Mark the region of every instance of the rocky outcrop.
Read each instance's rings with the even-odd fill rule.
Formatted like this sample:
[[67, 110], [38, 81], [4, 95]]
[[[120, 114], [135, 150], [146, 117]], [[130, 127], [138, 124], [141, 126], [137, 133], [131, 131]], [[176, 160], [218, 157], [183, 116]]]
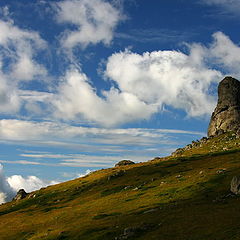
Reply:
[[212, 115], [208, 130], [208, 136], [214, 136], [222, 134], [226, 132], [237, 132], [239, 128], [240, 124], [240, 83], [238, 80], [231, 77], [225, 77], [220, 83], [218, 89], [218, 101], [217, 106], [214, 111]]
[[26, 198], [28, 194], [26, 193], [24, 189], [20, 189], [17, 193], [13, 200], [17, 200], [16, 201]]
[[119, 162], [114, 166], [116, 167], [130, 165], [136, 164], [132, 161], [128, 160], [123, 160]]

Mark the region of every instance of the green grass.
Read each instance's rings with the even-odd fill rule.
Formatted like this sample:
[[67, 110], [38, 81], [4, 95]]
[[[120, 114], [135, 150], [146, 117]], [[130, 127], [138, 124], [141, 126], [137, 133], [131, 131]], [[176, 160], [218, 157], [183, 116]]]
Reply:
[[[0, 240], [11, 240], [20, 239], [33, 240], [46, 239], [50, 240], [63, 239], [77, 240], [106, 239], [113, 239], [123, 234], [125, 228], [133, 228], [137, 230], [131, 239], [182, 240], [219, 240], [240, 239], [240, 197], [229, 195], [230, 182], [233, 176], [240, 175], [240, 158], [239, 139], [232, 139], [231, 135], [225, 135], [212, 139], [200, 147], [184, 151], [178, 156], [157, 159], [139, 164], [97, 171], [85, 177], [42, 189], [35, 192], [36, 197], [15, 202], [10, 202], [0, 206]], [[229, 149], [223, 151], [223, 146]], [[215, 150], [210, 152], [214, 145]], [[225, 168], [224, 172], [218, 171]], [[146, 228], [140, 226], [151, 226]]]

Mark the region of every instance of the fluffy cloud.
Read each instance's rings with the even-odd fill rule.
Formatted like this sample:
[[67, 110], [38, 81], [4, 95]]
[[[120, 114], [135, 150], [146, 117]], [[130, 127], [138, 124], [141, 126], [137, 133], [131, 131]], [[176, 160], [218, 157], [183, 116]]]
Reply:
[[18, 28], [11, 20], [5, 21], [0, 20], [0, 42], [2, 62], [3, 60], [5, 63], [7, 58], [9, 62], [7, 67], [3, 68], [3, 71], [7, 73], [12, 79], [17, 80], [26, 80], [24, 81], [33, 80], [37, 76], [46, 74], [46, 69], [41, 65], [37, 63], [34, 59], [34, 55], [35, 53], [33, 49], [42, 49], [46, 47], [46, 42], [43, 40], [41, 38], [37, 32], [30, 31]]
[[0, 204], [6, 202], [6, 201], [10, 201], [14, 196], [15, 192], [11, 187], [8, 182], [5, 176], [4, 175], [3, 171], [3, 167], [0, 163]]
[[4, 175], [3, 167], [0, 163], [0, 204], [4, 203], [11, 200], [16, 194], [18, 190], [23, 189], [27, 192], [32, 192], [32, 191], [40, 189], [41, 187], [45, 187], [49, 185], [57, 184], [59, 182], [55, 181], [48, 181], [42, 180], [35, 176], [29, 176], [26, 178], [21, 177], [23, 176], [18, 175], [14, 175], [10, 177], [6, 178]]
[[90, 81], [86, 75], [80, 71], [75, 69], [68, 71], [59, 89], [59, 93], [53, 102], [57, 110], [55, 114], [59, 118], [71, 120], [83, 119], [107, 126], [111, 126], [128, 122], [150, 118], [153, 114], [161, 111], [165, 105], [184, 110], [189, 117], [197, 117], [207, 115], [211, 113], [216, 103], [215, 97], [211, 95], [211, 86], [221, 80], [225, 74], [230, 74], [236, 77], [240, 74], [239, 68], [240, 60], [240, 47], [232, 42], [230, 38], [221, 32], [216, 32], [213, 36], [213, 41], [208, 47], [197, 43], [186, 45], [189, 49], [188, 53], [177, 51], [157, 51], [140, 54], [135, 53], [128, 50], [114, 54], [108, 58], [105, 73], [105, 78], [112, 82], [114, 87], [107, 91], [103, 91], [101, 96], [97, 94]]
[[42, 180], [35, 176], [29, 176], [25, 178], [24, 178], [20, 175], [14, 175], [12, 176], [7, 178], [7, 181], [8, 183], [15, 192], [16, 192], [20, 189], [23, 189], [27, 192], [31, 192], [35, 190], [37, 190], [43, 187], [50, 186], [48, 185], [53, 185], [59, 183], [56, 181], [48, 181]]
[[224, 67], [227, 72], [234, 75], [239, 76], [240, 72], [239, 66], [240, 64], [240, 47], [232, 42], [230, 38], [221, 32], [217, 32], [213, 34], [214, 40], [214, 41], [209, 50], [210, 50], [210, 55], [209, 57], [213, 59], [215, 63], [220, 65]]
[[84, 118], [91, 121], [105, 125], [110, 126], [136, 120], [149, 118], [156, 111], [157, 107], [153, 105], [149, 105], [140, 100], [136, 95], [129, 92], [121, 92], [113, 87], [110, 91], [103, 92], [104, 98], [99, 97], [96, 93], [95, 89], [91, 86], [89, 80], [86, 75], [76, 70], [71, 70], [66, 74], [64, 83], [59, 87], [59, 94], [54, 103], [57, 109], [56, 116], [64, 119], [67, 115], [68, 119]]
[[101, 42], [105, 44], [109, 44], [112, 40], [114, 31], [117, 25], [122, 19], [121, 12], [112, 5], [104, 0], [68, 0], [57, 3], [57, 20], [62, 23], [68, 23], [74, 25], [74, 30], [66, 31], [62, 40], [63, 46], [67, 48], [72, 48], [79, 44], [85, 47], [89, 44], [96, 44]]
[[47, 72], [45, 68], [34, 60], [35, 55], [37, 50], [45, 48], [46, 44], [44, 40], [42, 40], [38, 33], [18, 28], [11, 19], [8, 18], [4, 21], [0, 19], [0, 101], [0, 113], [16, 113], [19, 109], [22, 102], [21, 98], [18, 93], [18, 86], [21, 81], [29, 81], [33, 79], [38, 76], [45, 76]]
[[187, 55], [183, 53], [175, 51], [159, 51], [148, 53], [148, 52], [141, 55], [127, 51], [113, 54], [108, 60], [106, 71], [106, 76], [115, 81], [121, 90], [121, 91], [130, 93], [149, 106], [153, 105], [158, 106], [157, 111], [161, 110], [163, 104], [176, 108], [185, 110], [190, 116], [199, 116], [210, 113], [213, 108], [215, 102], [213, 98], [207, 94], [210, 83], [216, 81], [222, 76], [219, 72], [209, 69], [201, 62], [197, 61], [193, 61], [191, 53]]

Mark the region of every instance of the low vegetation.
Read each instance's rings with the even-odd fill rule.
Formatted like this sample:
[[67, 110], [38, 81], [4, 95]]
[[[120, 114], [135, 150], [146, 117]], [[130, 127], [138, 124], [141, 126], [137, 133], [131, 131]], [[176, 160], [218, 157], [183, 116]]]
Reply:
[[23, 200], [9, 202], [0, 206], [0, 240], [24, 239], [29, 240], [46, 239], [50, 240], [61, 239], [81, 240], [102, 239], [147, 239], [168, 240], [172, 239], [185, 240], [209, 240], [238, 239], [240, 230], [240, 197], [231, 194], [229, 189], [231, 180], [234, 176], [240, 175], [240, 140], [233, 134], [225, 134], [196, 144], [169, 157], [156, 159], [143, 163], [123, 166], [97, 171], [85, 177], [45, 188], [35, 192]]

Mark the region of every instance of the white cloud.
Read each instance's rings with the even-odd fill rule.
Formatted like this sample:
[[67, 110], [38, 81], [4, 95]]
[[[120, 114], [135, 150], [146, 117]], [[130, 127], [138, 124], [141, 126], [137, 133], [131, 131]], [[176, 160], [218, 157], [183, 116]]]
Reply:
[[226, 11], [229, 12], [239, 15], [240, 5], [240, 4], [239, 0], [203, 0], [201, 1], [208, 5], [215, 5], [219, 7], [220, 7]]
[[12, 189], [3, 173], [3, 167], [0, 163], [0, 204], [3, 203], [7, 202], [5, 201], [10, 201], [14, 196], [15, 195], [15, 191]]
[[128, 92], [136, 96], [138, 100], [143, 102], [149, 106], [153, 105], [157, 106], [156, 111], [161, 110], [162, 106], [166, 105], [185, 110], [189, 116], [200, 116], [211, 112], [215, 103], [214, 99], [206, 93], [211, 83], [218, 80], [221, 76], [220, 72], [207, 68], [202, 62], [196, 61], [194, 63], [192, 54], [188, 55], [175, 51], [159, 51], [148, 53], [148, 52], [141, 55], [127, 51], [113, 54], [108, 60], [106, 72], [106, 76], [115, 81], [123, 92]]
[[239, 70], [240, 62], [240, 47], [232, 42], [230, 38], [221, 32], [217, 32], [213, 34], [214, 40], [213, 44], [212, 44], [210, 49], [210, 53], [215, 60], [214, 62], [215, 62], [221, 66], [222, 66], [231, 74], [236, 75], [236, 77], [239, 77], [240, 73], [240, 68]]
[[12, 77], [16, 79], [29, 81], [33, 80], [35, 76], [46, 76], [47, 74], [47, 70], [43, 66], [38, 64], [32, 59], [27, 55], [25, 53], [20, 56], [19, 57], [18, 61], [13, 66], [13, 68]]
[[[123, 123], [145, 119], [149, 119], [154, 113], [161, 112], [165, 105], [184, 110], [189, 117], [197, 117], [211, 114], [217, 100], [208, 93], [212, 84], [220, 81], [223, 77], [223, 73], [208, 64], [212, 60], [218, 67], [223, 65], [226, 69], [231, 67], [233, 70], [233, 63], [238, 58], [237, 51], [240, 48], [236, 45], [222, 33], [219, 32], [214, 34], [214, 41], [210, 47], [206, 47], [199, 44], [188, 45], [189, 49], [189, 54], [178, 51], [160, 51], [148, 52], [141, 54], [134, 53], [128, 50], [122, 52], [116, 53], [109, 57], [106, 66], [105, 77], [114, 82], [114, 85], [119, 88], [113, 87], [108, 91], [103, 91], [101, 98], [96, 92], [87, 76], [79, 70], [73, 69], [67, 72], [59, 88], [59, 92], [53, 104], [55, 105], [57, 110], [55, 113], [56, 117], [67, 120], [75, 120], [84, 119], [101, 125], [110, 126], [118, 125]], [[226, 47], [221, 46], [225, 43]]]
[[56, 166], [86, 167], [91, 168], [96, 167], [100, 168], [113, 166], [116, 162], [126, 158], [138, 161], [148, 160], [160, 155], [165, 156], [172, 152], [172, 149], [185, 144], [182, 136], [194, 138], [201, 138], [205, 133], [170, 129], [148, 129], [142, 128], [114, 129], [72, 126], [67, 124], [46, 122], [38, 122], [15, 120], [0, 120], [0, 142], [4, 144], [12, 144], [42, 147], [44, 146], [49, 148], [50, 146], [59, 147], [62, 149], [74, 150], [74, 153], [64, 154], [57, 152], [27, 152], [19, 153], [18, 160], [12, 161], [1, 158], [0, 163], [55, 167]]
[[21, 29], [14, 25], [14, 22], [7, 16], [5, 21], [0, 20], [0, 101], [0, 113], [15, 113], [19, 110], [22, 103], [22, 100], [18, 93], [18, 86], [21, 81], [27, 81], [34, 80], [38, 76], [44, 76], [48, 73], [44, 66], [38, 64], [34, 58], [37, 51], [45, 48], [47, 43], [43, 40], [41, 38], [37, 32]]
[[73, 172], [75, 173], [71, 172], [73, 173], [69, 172], [66, 172], [62, 173], [62, 176], [65, 178], [69, 179], [73, 179], [83, 177], [88, 175], [93, 171], [89, 169], [88, 169], [84, 172], [86, 173], [79, 173]]
[[163, 110], [165, 105], [184, 110], [189, 117], [200, 117], [206, 115], [210, 115], [216, 103], [216, 98], [210, 94], [211, 90], [212, 84], [220, 81], [225, 74], [230, 74], [236, 77], [240, 74], [239, 68], [240, 60], [240, 47], [232, 42], [230, 38], [221, 32], [216, 32], [213, 36], [213, 41], [208, 47], [197, 43], [186, 45], [189, 49], [189, 54], [178, 51], [162, 51], [146, 52], [142, 54], [135, 53], [128, 50], [114, 54], [108, 58], [105, 73], [105, 78], [113, 82], [116, 87], [112, 87], [109, 91], [103, 91], [101, 98], [96, 92], [87, 76], [79, 70], [74, 69], [68, 71], [59, 89], [58, 95], [53, 103], [56, 107], [57, 111], [55, 113], [56, 117], [68, 120], [74, 120], [85, 119], [92, 122], [107, 126], [113, 126], [128, 122], [145, 119], [149, 119], [154, 114]]
[[22, 80], [26, 81], [33, 80], [37, 76], [42, 75], [46, 75], [47, 69], [46, 71], [45, 67], [37, 63], [34, 59], [34, 55], [36, 50], [43, 49], [46, 47], [46, 43], [40, 36], [37, 32], [21, 29], [14, 25], [13, 21], [9, 20], [5, 21], [0, 20], [0, 42], [2, 62], [6, 59], [10, 59], [8, 76], [15, 80]]
[[17, 192], [19, 189], [23, 189], [27, 192], [31, 192], [47, 186], [52, 185], [59, 183], [60, 182], [54, 181], [48, 181], [42, 180], [35, 176], [29, 176], [25, 178], [24, 178], [20, 175], [14, 175], [12, 176], [7, 178], [7, 181], [13, 190]]
[[54, 103], [57, 109], [56, 116], [63, 119], [67, 118], [73, 120], [81, 118], [108, 126], [119, 124], [136, 120], [149, 118], [158, 108], [154, 105], [148, 105], [137, 98], [138, 97], [130, 92], [121, 92], [113, 87], [110, 91], [103, 92], [104, 98], [99, 97], [96, 92], [90, 84], [86, 75], [76, 70], [70, 70], [65, 77], [65, 83], [62, 84], [59, 89], [59, 94]]
[[[60, 141], [64, 139], [68, 142], [71, 138], [74, 142], [78, 142], [82, 139], [85, 139], [84, 142], [89, 138], [93, 137], [92, 141], [99, 141], [103, 144], [125, 144], [129, 145], [134, 144], [140, 144], [141, 140], [146, 144], [151, 143], [151, 139], [157, 139], [158, 142], [168, 134], [185, 134], [202, 136], [205, 133], [198, 132], [188, 131], [169, 129], [148, 129], [142, 128], [114, 129], [98, 128], [90, 127], [72, 126], [67, 124], [48, 122], [40, 122], [28, 121], [9, 119], [2, 119], [0, 122], [0, 140], [25, 141], [31, 142], [37, 140], [44, 140], [48, 143], [49, 140], [57, 139]], [[53, 158], [61, 156], [62, 155], [55, 155], [49, 154], [48, 157]], [[31, 154], [36, 156], [39, 154]]]
[[108, 2], [104, 0], [65, 0], [57, 3], [57, 18], [58, 22], [72, 24], [75, 28], [74, 30], [70, 30], [65, 33], [62, 39], [63, 46], [67, 48], [72, 48], [79, 44], [85, 48], [88, 44], [96, 44], [101, 42], [105, 44], [110, 44], [113, 38], [114, 31], [117, 25], [123, 18], [120, 11]]
[[[10, 81], [9, 83], [7, 76], [4, 75], [0, 69], [0, 113], [15, 113], [18, 111], [21, 104], [21, 100], [18, 95], [17, 92], [16, 85]], [[0, 68], [1, 66], [1, 59], [0, 61]]]
[[42, 180], [35, 176], [29, 176], [25, 178], [20, 175], [14, 175], [10, 177], [6, 178], [4, 175], [3, 167], [0, 163], [0, 204], [4, 203], [8, 201], [11, 201], [18, 191], [18, 190], [23, 189], [27, 192], [31, 192], [47, 186], [59, 183], [60, 182], [54, 181], [50, 181]]

